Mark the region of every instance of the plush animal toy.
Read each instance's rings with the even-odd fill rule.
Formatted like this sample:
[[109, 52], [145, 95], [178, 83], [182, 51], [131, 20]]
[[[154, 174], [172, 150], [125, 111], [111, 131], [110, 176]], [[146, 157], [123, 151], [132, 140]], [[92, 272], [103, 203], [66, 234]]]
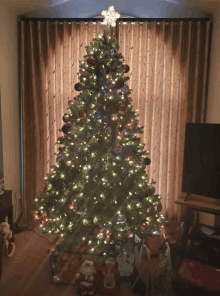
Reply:
[[81, 267], [78, 273], [76, 274], [75, 278], [75, 282], [77, 289], [77, 293], [80, 295], [94, 295], [94, 279], [96, 271], [94, 264], [94, 262], [89, 260], [85, 260], [81, 266]]
[[12, 243], [11, 244], [12, 232], [8, 223], [7, 222], [3, 222], [1, 223], [0, 224], [0, 234], [2, 235], [4, 244], [4, 257], [6, 258], [11, 257], [14, 253], [15, 249], [15, 245], [16, 244]]

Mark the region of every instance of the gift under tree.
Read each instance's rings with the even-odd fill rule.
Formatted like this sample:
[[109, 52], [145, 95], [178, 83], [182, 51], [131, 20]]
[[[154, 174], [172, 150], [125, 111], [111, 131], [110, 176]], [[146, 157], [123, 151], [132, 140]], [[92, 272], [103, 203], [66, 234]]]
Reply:
[[[79, 81], [75, 85], [75, 90], [80, 93], [69, 102], [68, 112], [63, 115], [64, 124], [62, 128], [63, 136], [57, 139], [58, 148], [56, 164], [51, 167], [51, 171], [45, 178], [45, 190], [40, 197], [35, 199], [37, 206], [36, 217], [41, 219], [41, 224], [44, 232], [56, 236], [57, 240], [57, 247], [65, 251], [75, 252], [79, 251], [106, 256], [111, 252], [130, 242], [135, 243], [135, 235], [143, 241], [149, 236], [160, 232], [160, 226], [164, 219], [160, 213], [161, 209], [160, 196], [155, 194], [155, 189], [145, 171], [146, 165], [150, 165], [149, 151], [145, 151], [138, 134], [142, 133], [143, 128], [138, 125], [138, 113], [133, 111], [132, 100], [132, 92], [126, 83], [129, 79], [129, 66], [125, 64], [123, 56], [118, 52], [119, 46], [117, 41], [114, 37], [110, 37], [108, 26], [104, 27], [103, 33], [91, 42], [86, 48], [87, 53], [80, 62]], [[108, 23], [108, 14], [104, 23]]]

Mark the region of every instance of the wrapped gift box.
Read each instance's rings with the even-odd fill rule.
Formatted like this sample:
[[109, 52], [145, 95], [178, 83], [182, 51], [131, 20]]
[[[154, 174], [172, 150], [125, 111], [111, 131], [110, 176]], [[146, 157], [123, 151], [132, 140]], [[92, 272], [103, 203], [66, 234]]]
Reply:
[[63, 253], [65, 254], [59, 254], [55, 252], [50, 253], [50, 265], [52, 280], [54, 283], [63, 284], [69, 284], [74, 283], [76, 273], [77, 273], [81, 265], [80, 259], [79, 255], [73, 254]]

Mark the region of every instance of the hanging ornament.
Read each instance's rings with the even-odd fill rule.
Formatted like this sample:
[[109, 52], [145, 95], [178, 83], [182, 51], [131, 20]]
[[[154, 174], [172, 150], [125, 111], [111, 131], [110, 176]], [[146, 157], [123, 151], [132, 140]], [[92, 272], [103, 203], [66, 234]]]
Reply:
[[64, 122], [66, 123], [70, 123], [71, 121], [70, 122], [70, 118], [69, 114], [64, 114], [63, 119]]
[[111, 134], [112, 132], [112, 128], [111, 127], [107, 127], [106, 130], [107, 134]]
[[125, 73], [129, 72], [129, 68], [130, 69], [128, 65], [126, 64], [124, 64], [123, 67], [123, 73]]
[[126, 216], [125, 215], [121, 215], [121, 217], [118, 217], [117, 221], [118, 219], [118, 222], [123, 223], [126, 221]]
[[70, 124], [65, 124], [64, 126], [63, 124], [62, 131], [65, 135], [66, 134], [70, 133], [71, 129], [72, 128]]
[[98, 111], [97, 110], [94, 114], [94, 118], [98, 120], [102, 119], [102, 113]]
[[107, 95], [107, 91], [104, 89], [100, 91], [100, 95], [102, 96], [106, 96]]
[[106, 111], [102, 113], [103, 121], [106, 122], [110, 121], [111, 119], [111, 115], [109, 111]]
[[110, 56], [115, 56], [116, 54], [116, 50], [110, 50], [109, 55]]
[[118, 110], [119, 113], [121, 114], [125, 114], [126, 110], [126, 105], [124, 104], [120, 104]]
[[76, 83], [75, 86], [75, 90], [77, 91], [81, 91], [82, 89], [82, 85], [80, 83]]
[[81, 149], [79, 145], [76, 145], [74, 148], [74, 152], [75, 156], [78, 156], [79, 152], [80, 154]]
[[144, 157], [144, 164], [145, 166], [150, 165], [151, 161], [150, 158], [146, 157], [145, 159]]
[[160, 201], [159, 202], [157, 206], [157, 211], [160, 213], [162, 210], [162, 205]]
[[79, 120], [80, 119], [85, 119], [86, 117], [86, 112], [83, 110], [78, 110], [77, 115]]
[[122, 91], [125, 93], [129, 92], [129, 88], [128, 85], [125, 84], [122, 88]]
[[124, 80], [123, 79], [119, 79], [116, 83], [116, 87], [119, 89], [122, 89], [124, 86]]
[[95, 59], [94, 57], [88, 57], [87, 59], [87, 63], [89, 67], [93, 66], [94, 65], [96, 60]]
[[122, 152], [122, 148], [119, 144], [115, 144], [113, 147], [113, 151], [117, 154], [120, 154]]
[[153, 196], [155, 192], [155, 187], [151, 185], [150, 184], [147, 188], [147, 196]]

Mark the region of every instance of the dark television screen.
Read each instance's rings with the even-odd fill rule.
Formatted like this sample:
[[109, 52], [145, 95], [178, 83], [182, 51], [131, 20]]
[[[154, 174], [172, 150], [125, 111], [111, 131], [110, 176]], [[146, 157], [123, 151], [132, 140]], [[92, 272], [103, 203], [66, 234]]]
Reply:
[[220, 199], [220, 124], [192, 123], [186, 123], [185, 143], [184, 156], [183, 169], [182, 192], [190, 193], [208, 197], [216, 198]]

